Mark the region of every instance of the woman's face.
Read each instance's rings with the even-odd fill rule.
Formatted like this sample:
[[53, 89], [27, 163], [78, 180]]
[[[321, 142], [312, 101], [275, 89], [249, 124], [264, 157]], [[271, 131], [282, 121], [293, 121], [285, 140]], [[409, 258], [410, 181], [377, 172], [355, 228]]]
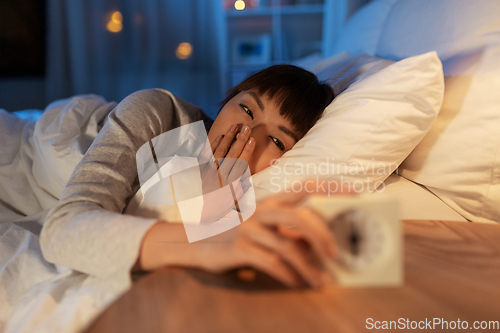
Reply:
[[255, 148], [248, 162], [252, 174], [262, 170], [272, 164], [273, 160], [278, 159], [285, 152], [292, 148], [295, 143], [300, 139], [297, 134], [294, 127], [289, 121], [279, 114], [279, 109], [273, 100], [268, 98], [267, 95], [260, 95], [253, 91], [245, 91], [239, 93], [234, 97], [221, 109], [210, 130], [208, 136], [211, 143], [220, 135], [225, 135], [232, 124], [237, 124], [239, 132], [246, 124], [251, 128], [250, 137], [254, 137], [255, 143]]

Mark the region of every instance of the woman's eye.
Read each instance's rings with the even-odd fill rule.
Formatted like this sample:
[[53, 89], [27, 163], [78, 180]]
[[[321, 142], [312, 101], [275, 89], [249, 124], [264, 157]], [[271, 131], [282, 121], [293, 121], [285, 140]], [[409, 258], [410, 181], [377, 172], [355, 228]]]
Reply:
[[281, 151], [285, 151], [285, 147], [283, 143], [278, 139], [273, 137], [271, 137], [271, 138], [275, 144]]
[[254, 119], [252, 111], [245, 105], [241, 104], [240, 105], [245, 112], [252, 118], [250, 119]]

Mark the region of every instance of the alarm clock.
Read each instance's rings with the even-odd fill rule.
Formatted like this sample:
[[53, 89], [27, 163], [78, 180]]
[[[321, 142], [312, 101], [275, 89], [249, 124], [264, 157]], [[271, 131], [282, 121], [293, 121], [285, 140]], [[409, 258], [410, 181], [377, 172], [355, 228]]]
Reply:
[[322, 215], [337, 244], [338, 254], [336, 260], [328, 260], [323, 263], [332, 276], [332, 280], [341, 285], [350, 286], [397, 286], [403, 283], [403, 263], [402, 230], [401, 223], [399, 218], [398, 203], [395, 199], [381, 196], [373, 197], [367, 195], [351, 196], [335, 196], [315, 195], [310, 197], [304, 204]]

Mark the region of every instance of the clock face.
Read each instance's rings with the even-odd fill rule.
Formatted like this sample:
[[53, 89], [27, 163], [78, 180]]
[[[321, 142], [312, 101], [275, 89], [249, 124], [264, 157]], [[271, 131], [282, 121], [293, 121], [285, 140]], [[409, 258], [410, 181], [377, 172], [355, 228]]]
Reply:
[[381, 256], [385, 241], [383, 227], [380, 221], [375, 217], [360, 209], [350, 209], [339, 214], [328, 221], [328, 226], [334, 235], [339, 251], [339, 263], [346, 268], [350, 270], [361, 270], [370, 266]]

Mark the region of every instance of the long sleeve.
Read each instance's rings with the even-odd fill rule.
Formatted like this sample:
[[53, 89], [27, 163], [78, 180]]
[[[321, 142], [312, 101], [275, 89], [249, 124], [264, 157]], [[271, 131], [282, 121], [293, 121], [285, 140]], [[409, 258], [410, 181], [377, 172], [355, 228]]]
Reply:
[[62, 193], [58, 204], [49, 212], [41, 233], [40, 241], [44, 257], [51, 262], [69, 267], [78, 271], [97, 276], [110, 276], [118, 272], [130, 270], [137, 258], [142, 238], [156, 220], [121, 214], [137, 183], [136, 152], [142, 145], [158, 135], [176, 127], [200, 120], [210, 121], [200, 109], [174, 96], [166, 90], [155, 89], [139, 91], [128, 96], [109, 114], [107, 122], [75, 169]]

